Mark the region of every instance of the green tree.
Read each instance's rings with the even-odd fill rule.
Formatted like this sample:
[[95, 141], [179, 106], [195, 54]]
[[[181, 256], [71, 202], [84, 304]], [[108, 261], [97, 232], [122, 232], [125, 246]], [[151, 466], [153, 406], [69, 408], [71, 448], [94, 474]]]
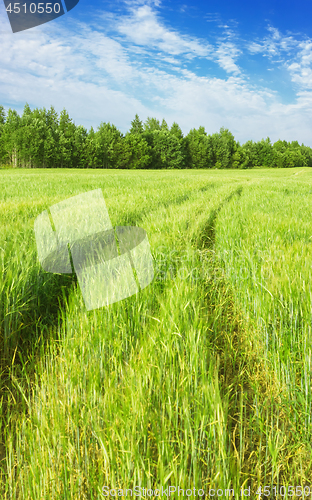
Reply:
[[65, 109], [63, 109], [60, 114], [58, 128], [59, 155], [58, 156], [59, 166], [62, 168], [71, 168], [73, 165], [74, 138], [75, 130], [75, 125]]
[[181, 152], [183, 157], [182, 167], [187, 169], [190, 163], [190, 154], [189, 147], [187, 139], [183, 135], [182, 131], [179, 125], [175, 122], [174, 121], [170, 129], [170, 134], [177, 138], [180, 143], [181, 148]]
[[233, 134], [227, 129], [221, 126], [219, 133], [214, 134], [209, 137], [210, 147], [212, 150], [213, 163], [215, 164], [216, 168], [232, 168], [232, 158], [237, 148], [235, 140]]
[[73, 166], [76, 168], [86, 168], [88, 165], [88, 160], [87, 137], [87, 130], [82, 126], [80, 125], [75, 128], [74, 134], [73, 147]]
[[6, 118], [6, 116], [4, 108], [1, 104], [0, 106], [0, 164], [4, 164], [8, 161], [7, 154], [5, 148], [4, 141], [3, 130]]
[[297, 141], [288, 142], [284, 140], [279, 140], [274, 143], [273, 147], [274, 161], [274, 166], [280, 168], [303, 167], [310, 165], [312, 166], [312, 162], [309, 156], [308, 150], [302, 148]]
[[155, 118], [147, 117], [146, 121], [144, 124], [144, 131], [148, 132], [152, 132], [155, 130], [161, 130], [161, 127], [159, 122], [160, 121]]
[[2, 147], [3, 147], [6, 160], [11, 165], [14, 167], [17, 167], [19, 162], [18, 151], [18, 133], [20, 125], [21, 118], [16, 111], [9, 108], [6, 119], [2, 129]]
[[290, 143], [289, 141], [289, 147], [293, 149], [300, 149], [300, 145], [299, 145], [298, 141], [293, 141]]
[[167, 123], [165, 119], [163, 119], [161, 125], [160, 129], [164, 131], [169, 131], [169, 128]]
[[302, 155], [300, 149], [298, 148], [294, 149], [292, 148], [288, 148], [283, 154], [283, 166], [286, 168], [300, 167], [304, 167], [307, 166], [307, 161], [304, 155]]
[[240, 168], [244, 169], [251, 168], [254, 166], [254, 165], [247, 151], [241, 148], [242, 149], [238, 149], [239, 152], [241, 156], [240, 161]]
[[[54, 166], [55, 160], [55, 156], [57, 153], [57, 144], [55, 140], [57, 134], [56, 130], [57, 126], [57, 115], [53, 109], [47, 112], [45, 108], [40, 109], [36, 108], [32, 111], [26, 104], [21, 120], [19, 135], [19, 148], [22, 166], [27, 167], [49, 167]], [[54, 122], [56, 119], [56, 125]]]
[[249, 140], [241, 146], [241, 148], [247, 155], [250, 160], [252, 167], [256, 167], [261, 165], [259, 160], [257, 143], [252, 141], [253, 140]]
[[178, 140], [182, 141], [183, 137], [183, 134], [181, 129], [179, 125], [175, 122], [174, 121], [170, 129], [170, 133], [176, 137], [177, 137]]
[[144, 138], [138, 134], [128, 133], [125, 137], [121, 139], [116, 143], [114, 147], [115, 163], [117, 168], [138, 169], [143, 169], [148, 167], [150, 163], [150, 157], [151, 149]]
[[117, 160], [116, 152], [118, 148], [119, 141], [121, 140], [122, 135], [120, 131], [113, 125], [109, 123], [104, 123], [102, 122], [98, 128], [95, 134], [95, 147], [97, 162], [97, 167], [104, 168], [116, 168], [116, 164]]
[[86, 146], [87, 166], [90, 168], [96, 168], [98, 165], [97, 151], [96, 144], [95, 132], [92, 126], [91, 127], [87, 135], [86, 142]]
[[280, 139], [274, 143], [273, 146], [273, 150], [278, 152], [283, 153], [287, 150], [288, 144], [286, 140], [280, 140]]
[[0, 163], [9, 163], [14, 166], [33, 167], [51, 167], [134, 168], [250, 168], [254, 166], [276, 167], [280, 168], [312, 166], [312, 149], [295, 141], [290, 142], [279, 140], [272, 145], [269, 137], [258, 142], [248, 141], [241, 146], [228, 129], [221, 127], [218, 133], [208, 135], [203, 127], [193, 129], [184, 137], [181, 129], [175, 121], [169, 130], [167, 123], [164, 118], [161, 123], [155, 118], [148, 117], [144, 126], [137, 113], [131, 123], [130, 131], [124, 137], [114, 125], [102, 122], [96, 131], [91, 127], [89, 132], [82, 126], [76, 126], [64, 108], [59, 117], [52, 105], [49, 110], [36, 108], [32, 111], [26, 102], [21, 118], [15, 110], [9, 109], [7, 115], [0, 105]]
[[154, 160], [153, 168], [166, 168], [170, 169], [179, 168], [183, 168], [184, 164], [184, 160], [182, 150], [181, 143], [176, 136], [171, 134], [168, 130], [164, 129], [162, 130], [154, 130], [153, 135], [153, 162]]
[[134, 119], [131, 123], [131, 127], [129, 133], [134, 134], [142, 134], [144, 130], [142, 121], [140, 120], [138, 114], [136, 114]]
[[44, 163], [46, 167], [56, 167], [58, 163], [59, 153], [59, 139], [58, 130], [59, 124], [58, 115], [53, 106], [51, 106], [49, 110], [45, 114], [45, 120], [47, 127], [47, 133], [45, 141], [44, 150]]
[[312, 167], [312, 150], [310, 147], [306, 146], [305, 147], [303, 143], [300, 147], [300, 151], [301, 153], [304, 157], [306, 161], [306, 165], [309, 167]]
[[272, 145], [269, 137], [268, 136], [265, 140], [263, 139], [255, 144], [255, 150], [257, 157], [257, 166], [261, 166], [270, 167], [273, 165], [274, 161], [274, 156], [273, 145]]
[[0, 125], [4, 125], [5, 121], [5, 117], [6, 117], [4, 108], [1, 104], [0, 106]]
[[232, 168], [237, 169], [235, 168], [240, 168], [243, 160], [243, 154], [241, 149], [237, 149], [233, 155], [232, 160]]
[[279, 168], [283, 168], [284, 166], [284, 157], [283, 153], [277, 150], [274, 150], [274, 160], [273, 167]]
[[195, 128], [190, 130], [186, 137], [188, 156], [188, 166], [191, 168], [211, 168], [212, 164], [212, 153], [207, 135], [204, 127], [199, 127], [198, 131]]

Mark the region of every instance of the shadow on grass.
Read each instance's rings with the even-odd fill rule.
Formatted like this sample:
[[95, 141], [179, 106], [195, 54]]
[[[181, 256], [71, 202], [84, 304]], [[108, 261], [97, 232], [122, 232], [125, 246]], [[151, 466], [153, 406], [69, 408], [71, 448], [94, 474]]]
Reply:
[[30, 270], [27, 282], [23, 287], [23, 294], [21, 289], [18, 294], [19, 298], [15, 307], [8, 307], [7, 289], [3, 288], [3, 295], [0, 299], [1, 308], [0, 315], [1, 320], [0, 327], [0, 467], [5, 473], [5, 433], [9, 432], [11, 420], [15, 420], [20, 412], [25, 409], [27, 415], [28, 408], [24, 396], [28, 399], [29, 392], [34, 376], [39, 353], [51, 340], [58, 340], [59, 312], [60, 308], [64, 306], [70, 292], [77, 283], [76, 275], [62, 275], [47, 273], [40, 268], [35, 267]]
[[[69, 275], [48, 273], [44, 272], [41, 267], [35, 266], [30, 269], [26, 279], [28, 283], [23, 283], [16, 292], [16, 296], [8, 298], [11, 288], [11, 281], [6, 281], [7, 277], [3, 276], [4, 285], [0, 294], [0, 469], [5, 470], [5, 440], [4, 435], [8, 430], [11, 421], [18, 417], [22, 410], [28, 415], [28, 408], [24, 398], [28, 398], [40, 354], [51, 341], [58, 340], [59, 312], [64, 305], [72, 288], [77, 286], [77, 279], [76, 274]], [[193, 190], [189, 190], [185, 193], [175, 198], [159, 202], [148, 211], [139, 211], [127, 212], [124, 219], [119, 223], [127, 225], [136, 225], [149, 212], [156, 211], [161, 205], [165, 208], [188, 201], [193, 194]], [[7, 243], [7, 255], [5, 260], [9, 262], [10, 252], [15, 253], [14, 242]], [[199, 189], [204, 193], [215, 186], [210, 182]], [[9, 267], [8, 271], [12, 275], [10, 279], [14, 280], [19, 271]], [[6, 165], [0, 168], [8, 168]]]

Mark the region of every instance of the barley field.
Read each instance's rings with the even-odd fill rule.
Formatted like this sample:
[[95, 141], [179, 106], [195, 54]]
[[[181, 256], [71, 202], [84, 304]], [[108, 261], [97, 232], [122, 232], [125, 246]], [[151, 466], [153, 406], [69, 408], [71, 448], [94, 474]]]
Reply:
[[[53, 169], [4, 169], [0, 170], [0, 488], [0, 499], [55, 500], [108, 498], [107, 491], [112, 490], [118, 498], [126, 498], [126, 489], [140, 488], [139, 498], [168, 498], [161, 489], [171, 488], [171, 498], [179, 498], [173, 487], [200, 492], [196, 496], [209, 499], [211, 489], [222, 489], [224, 499], [232, 488], [235, 498], [241, 498], [240, 488], [250, 488], [250, 498], [277, 498], [276, 490], [284, 497], [299, 496], [312, 496], [311, 388], [312, 264], [312, 171], [308, 168], [283, 169], [154, 171]], [[87, 312], [75, 275], [47, 274], [39, 265], [34, 232], [34, 221], [43, 210], [66, 198], [98, 188], [102, 190], [113, 226], [136, 225], [146, 230], [153, 258], [155, 276], [151, 284], [137, 294], [103, 308]], [[262, 497], [259, 492], [265, 485], [270, 493]]]

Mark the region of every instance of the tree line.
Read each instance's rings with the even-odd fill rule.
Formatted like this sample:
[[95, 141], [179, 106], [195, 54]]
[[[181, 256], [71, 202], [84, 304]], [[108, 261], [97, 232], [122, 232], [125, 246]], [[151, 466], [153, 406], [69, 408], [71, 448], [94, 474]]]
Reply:
[[184, 136], [180, 127], [175, 121], [169, 129], [165, 120], [160, 121], [155, 118], [148, 117], [144, 124], [136, 114], [129, 130], [124, 136], [113, 124], [102, 122], [95, 131], [92, 126], [89, 131], [81, 125], [75, 125], [65, 109], [58, 115], [52, 105], [48, 111], [44, 108], [31, 110], [27, 103], [21, 116], [15, 110], [9, 109], [6, 115], [4, 106], [0, 106], [0, 164], [16, 167], [35, 168], [100, 168], [145, 169], [220, 168], [250, 168], [259, 166], [280, 168], [287, 167], [312, 167], [312, 149], [295, 141], [290, 142], [279, 140], [272, 145], [269, 137], [257, 142], [249, 141], [241, 145], [227, 128], [221, 127], [219, 132], [208, 135], [203, 127], [191, 129], [188, 134]]

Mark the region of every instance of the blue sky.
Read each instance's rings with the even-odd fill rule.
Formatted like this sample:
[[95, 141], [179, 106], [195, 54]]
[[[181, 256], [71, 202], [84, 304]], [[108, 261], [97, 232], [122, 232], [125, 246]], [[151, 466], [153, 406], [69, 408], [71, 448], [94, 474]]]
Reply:
[[218, 132], [221, 126], [228, 128], [241, 143], [268, 137], [274, 142], [279, 139], [296, 140], [312, 147], [312, 8], [310, 0], [288, 1], [234, 1], [124, 0], [105, 1], [95, 0], [80, 0], [79, 4], [67, 14], [46, 24], [13, 35], [2, 1], [0, 5], [0, 102], [6, 110], [10, 107], [21, 113], [26, 101], [32, 107], [54, 106], [58, 113], [65, 107], [76, 124], [97, 127], [102, 121], [114, 123], [124, 134], [129, 128], [136, 112], [144, 122], [148, 115], [166, 120], [170, 126], [174, 120], [178, 122], [184, 134], [194, 127], [204, 126], [208, 133]]

